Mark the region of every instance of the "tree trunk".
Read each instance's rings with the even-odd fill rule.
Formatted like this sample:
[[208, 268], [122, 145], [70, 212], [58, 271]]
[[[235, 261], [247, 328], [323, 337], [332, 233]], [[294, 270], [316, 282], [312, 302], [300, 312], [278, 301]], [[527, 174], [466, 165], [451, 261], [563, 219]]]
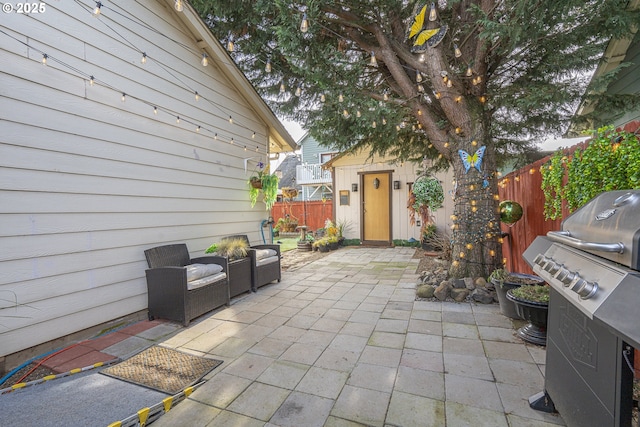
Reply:
[[498, 208], [499, 204], [496, 175], [490, 171], [495, 171], [495, 157], [492, 145], [481, 126], [476, 126], [476, 137], [464, 138], [458, 145], [468, 156], [459, 152], [452, 158], [455, 180], [454, 205], [454, 213], [452, 217], [452, 262], [449, 272], [451, 277], [457, 278], [466, 277], [487, 277], [494, 269], [503, 267], [501, 244], [502, 241]]

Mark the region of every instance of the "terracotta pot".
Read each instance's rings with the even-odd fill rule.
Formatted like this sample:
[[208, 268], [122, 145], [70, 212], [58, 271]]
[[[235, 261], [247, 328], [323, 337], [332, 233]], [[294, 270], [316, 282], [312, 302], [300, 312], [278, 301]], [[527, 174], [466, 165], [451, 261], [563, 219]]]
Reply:
[[258, 179], [251, 179], [250, 182], [251, 186], [254, 188], [258, 189], [262, 189], [262, 181]]

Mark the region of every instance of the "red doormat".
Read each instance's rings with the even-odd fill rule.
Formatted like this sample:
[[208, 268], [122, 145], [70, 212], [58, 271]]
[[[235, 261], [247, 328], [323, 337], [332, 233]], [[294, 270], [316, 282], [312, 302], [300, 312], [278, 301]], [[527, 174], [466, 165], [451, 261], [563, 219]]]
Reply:
[[173, 395], [194, 384], [201, 380], [204, 376], [223, 362], [219, 360], [206, 358], [185, 353], [173, 349], [157, 346], [153, 346], [124, 361], [102, 370], [101, 373], [122, 380]]

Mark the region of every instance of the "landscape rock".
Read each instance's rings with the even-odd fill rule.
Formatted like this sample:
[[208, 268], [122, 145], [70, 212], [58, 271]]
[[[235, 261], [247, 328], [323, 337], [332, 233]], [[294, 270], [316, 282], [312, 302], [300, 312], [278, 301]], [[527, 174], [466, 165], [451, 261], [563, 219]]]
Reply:
[[450, 292], [452, 298], [457, 302], [461, 302], [465, 300], [469, 294], [470, 292], [468, 289], [464, 288], [452, 288]]
[[475, 287], [478, 288], [478, 287], [483, 288], [487, 288], [487, 283], [486, 279], [482, 277], [478, 277], [475, 281]]
[[434, 295], [438, 300], [443, 301], [448, 297], [452, 288], [452, 284], [448, 281], [444, 281], [434, 290]]
[[417, 288], [416, 294], [418, 298], [433, 298], [434, 294], [436, 288], [434, 286], [430, 285], [422, 285]]
[[454, 279], [450, 282], [452, 283], [452, 287], [456, 289], [462, 289], [466, 288], [466, 283], [465, 279]]
[[476, 288], [471, 294], [471, 298], [475, 301], [479, 303], [486, 304], [492, 304], [494, 301], [494, 292], [489, 291], [484, 288]]
[[474, 283], [474, 279], [471, 277], [465, 277], [464, 280], [465, 288], [471, 291], [475, 289], [476, 287]]

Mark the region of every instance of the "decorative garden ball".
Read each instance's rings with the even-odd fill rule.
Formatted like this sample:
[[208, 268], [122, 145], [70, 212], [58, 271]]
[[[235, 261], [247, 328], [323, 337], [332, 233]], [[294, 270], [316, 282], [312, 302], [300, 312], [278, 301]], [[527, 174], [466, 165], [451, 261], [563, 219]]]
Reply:
[[513, 224], [518, 221], [522, 217], [523, 213], [523, 207], [518, 203], [510, 200], [506, 200], [499, 203], [500, 217], [501, 221], [506, 224], [509, 225]]

